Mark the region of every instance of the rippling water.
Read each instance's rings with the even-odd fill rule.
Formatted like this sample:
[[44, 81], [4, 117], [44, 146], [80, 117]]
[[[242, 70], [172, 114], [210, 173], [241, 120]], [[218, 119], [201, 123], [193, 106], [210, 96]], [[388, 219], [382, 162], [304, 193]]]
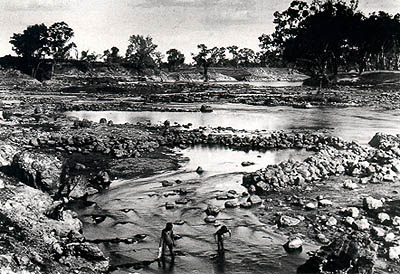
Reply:
[[[184, 220], [184, 225], [174, 225], [174, 232], [182, 236], [177, 242], [177, 257], [173, 265], [167, 262], [164, 268], [155, 263], [137, 272], [142, 273], [225, 273], [295, 273], [297, 267], [307, 259], [306, 252], [319, 248], [305, 242], [303, 253], [289, 254], [285, 252], [282, 246], [288, 239], [269, 224], [262, 223], [254, 214], [258, 211], [269, 213], [260, 208], [244, 209], [225, 209], [218, 215], [217, 222], [226, 224], [232, 229], [233, 235], [226, 242], [227, 251], [223, 257], [217, 256], [216, 247], [212, 234], [216, 231], [214, 225], [206, 224], [204, 210], [209, 203], [223, 208], [225, 201], [214, 198], [232, 189], [240, 193], [246, 190], [241, 184], [243, 172], [249, 172], [286, 159], [302, 160], [311, 154], [302, 150], [287, 150], [260, 152], [252, 151], [246, 152], [217, 147], [196, 146], [179, 152], [191, 160], [178, 170], [138, 180], [116, 181], [112, 183], [110, 190], [90, 198], [99, 206], [82, 209], [79, 213], [83, 220], [88, 220], [87, 216], [99, 214], [108, 216], [103, 222], [97, 225], [90, 222], [84, 222], [84, 234], [89, 240], [131, 237], [137, 234], [147, 234], [147, 238], [137, 244], [113, 243], [105, 243], [100, 245], [115, 265], [152, 260], [157, 256], [159, 236], [167, 221]], [[77, 117], [98, 121], [103, 117], [116, 123], [126, 123], [147, 122], [158, 123], [168, 120], [182, 124], [192, 123], [193, 127], [204, 126], [219, 126], [250, 130], [313, 129], [324, 129], [345, 139], [367, 143], [377, 131], [395, 134], [400, 133], [400, 111], [379, 111], [362, 108], [328, 108], [296, 109], [289, 107], [270, 107], [235, 104], [216, 105], [214, 113], [124, 112], [92, 112], [84, 111], [67, 113]], [[190, 201], [185, 205], [177, 205], [175, 209], [165, 210], [165, 202], [173, 202], [184, 197]], [[170, 187], [161, 187], [161, 180], [174, 181], [178, 179], [183, 182]], [[188, 194], [184, 196], [177, 195], [174, 191], [181, 188], [188, 190]], [[241, 166], [241, 161], [253, 161], [254, 165], [246, 167]], [[180, 107], [197, 108], [195, 104], [176, 104]], [[206, 171], [200, 175], [195, 172], [199, 165]]]
[[[102, 194], [90, 198], [97, 203], [98, 208], [87, 208], [78, 213], [83, 217], [98, 214], [104, 214], [108, 216], [101, 224], [84, 223], [84, 235], [89, 239], [105, 239], [131, 237], [138, 233], [148, 235], [145, 240], [136, 244], [112, 243], [102, 244], [101, 248], [110, 256], [114, 265], [151, 260], [157, 256], [158, 243], [161, 230], [167, 221], [184, 220], [186, 224], [173, 226], [175, 233], [181, 235], [182, 239], [178, 240], [176, 250], [178, 255], [172, 268], [168, 261], [164, 269], [154, 263], [138, 273], [283, 273], [294, 273], [297, 266], [303, 263], [307, 259], [306, 251], [317, 248], [306, 243], [301, 254], [287, 254], [282, 246], [287, 241], [286, 237], [274, 232], [274, 227], [260, 222], [254, 213], [265, 209], [225, 209], [217, 216], [217, 222], [227, 224], [232, 230], [232, 238], [227, 239], [225, 245], [227, 250], [224, 257], [218, 257], [213, 237], [215, 226], [204, 222], [205, 215], [204, 210], [209, 203], [224, 208], [225, 201], [214, 199], [217, 195], [226, 193], [229, 189], [241, 193], [246, 190], [241, 184], [243, 172], [254, 171], [268, 164], [277, 163], [285, 159], [302, 160], [310, 155], [310, 151], [298, 150], [270, 151], [263, 153], [254, 151], [244, 152], [218, 147], [211, 148], [196, 146], [179, 152], [191, 159], [179, 170], [138, 180], [117, 181], [113, 183], [110, 190]], [[165, 202], [173, 202], [184, 197], [190, 201], [185, 205], [177, 205], [175, 209], [165, 210]], [[174, 181], [178, 179], [184, 181], [171, 187], [161, 187], [161, 180]], [[174, 195], [172, 191], [181, 188], [190, 191], [186, 196]], [[243, 167], [240, 162], [250, 160], [255, 162], [253, 166]], [[206, 171], [200, 175], [194, 172], [199, 165]]]
[[[385, 111], [354, 107], [344, 108], [322, 108], [300, 109], [289, 107], [277, 107], [253, 106], [238, 104], [213, 104], [214, 112], [210, 113], [191, 112], [187, 113], [165, 112], [152, 112], [148, 111], [136, 112], [127, 112], [111, 111], [101, 112], [85, 111], [69, 112], [68, 115], [84, 118], [98, 122], [103, 117], [116, 123], [129, 123], [144, 122], [161, 123], [167, 120], [181, 124], [193, 123], [193, 127], [206, 126], [216, 127], [220, 126], [225, 127], [232, 127], [236, 129], [255, 130], [279, 130], [302, 129], [324, 129], [336, 136], [339, 136], [349, 141], [354, 140], [365, 144], [371, 139], [376, 132], [382, 132], [392, 134], [400, 134], [400, 110], [395, 110]], [[187, 104], [175, 104], [174, 106], [190, 108], [195, 108], [199, 105]]]

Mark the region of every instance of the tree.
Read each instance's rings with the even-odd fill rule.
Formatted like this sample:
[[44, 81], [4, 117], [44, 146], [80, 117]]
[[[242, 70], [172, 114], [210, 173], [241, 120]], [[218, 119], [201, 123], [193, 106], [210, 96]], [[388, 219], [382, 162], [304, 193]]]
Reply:
[[119, 49], [117, 47], [113, 46], [110, 50], [108, 49], [103, 52], [103, 56], [102, 56], [105, 60], [106, 62], [111, 63], [116, 63], [120, 62], [122, 58], [119, 55]]
[[204, 44], [200, 44], [196, 47], [199, 49], [199, 53], [195, 55], [195, 54], [192, 53], [193, 58], [197, 66], [201, 67], [203, 68], [204, 82], [208, 82], [209, 79], [208, 74], [208, 69], [211, 65], [216, 63], [216, 52], [215, 47], [213, 50], [206, 48], [208, 47]]
[[176, 49], [171, 49], [166, 52], [167, 56], [168, 66], [168, 68], [169, 71], [176, 71], [180, 66], [184, 64], [185, 59], [184, 54], [183, 54], [179, 51]]
[[243, 48], [238, 51], [239, 65], [246, 67], [247, 67], [254, 63], [255, 59], [255, 52], [251, 49], [247, 48]]
[[26, 30], [23, 31], [23, 33], [14, 33], [11, 38], [10, 42], [13, 46], [13, 50], [20, 56], [30, 59], [38, 59], [42, 58], [45, 54], [49, 52], [48, 45], [48, 28], [44, 24], [36, 25], [28, 26]]
[[232, 58], [231, 57], [230, 62], [233, 67], [237, 67], [239, 62], [239, 57], [238, 50], [239, 50], [238, 46], [235, 45], [227, 47], [229, 53], [231, 54]]
[[80, 60], [81, 60], [89, 62], [93, 62], [97, 61], [98, 57], [99, 59], [101, 55], [96, 54], [94, 51], [90, 53], [89, 50], [85, 50], [81, 52], [81, 55]]
[[48, 29], [48, 35], [47, 42], [49, 50], [49, 55], [56, 59], [64, 59], [68, 57], [71, 50], [76, 47], [75, 43], [71, 42], [70, 41], [74, 35], [74, 31], [69, 27], [67, 23], [63, 22], [58, 22], [51, 25]]
[[147, 67], [153, 68], [156, 64], [154, 59], [156, 56], [156, 51], [157, 45], [153, 43], [152, 38], [149, 36], [145, 37], [141, 35], [132, 35], [129, 39], [129, 44], [126, 53], [126, 60], [131, 63], [140, 71]]

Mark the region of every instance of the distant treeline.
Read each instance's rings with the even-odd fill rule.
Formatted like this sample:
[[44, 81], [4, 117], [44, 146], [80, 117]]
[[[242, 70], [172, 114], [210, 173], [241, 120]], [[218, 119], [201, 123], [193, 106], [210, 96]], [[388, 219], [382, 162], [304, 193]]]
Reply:
[[[358, 10], [358, 0], [352, 0], [348, 3], [340, 0], [314, 0], [311, 4], [301, 1], [293, 1], [286, 11], [274, 13], [275, 30], [271, 35], [263, 34], [258, 38], [260, 50], [256, 52], [248, 48], [240, 48], [234, 45], [225, 47], [209, 47], [204, 44], [199, 44], [197, 53], [192, 53], [193, 64], [185, 64], [185, 56], [177, 49], [169, 49], [165, 56], [159, 51], [151, 36], [135, 35], [130, 36], [126, 53], [122, 55], [117, 47], [108, 48], [101, 54], [84, 50], [79, 52], [75, 43], [71, 42], [75, 32], [64, 22], [58, 22], [48, 27], [43, 24], [29, 26], [21, 33], [15, 33], [10, 40], [14, 50], [20, 58], [2, 57], [0, 65], [13, 66], [40, 79], [43, 71], [52, 71], [56, 62], [62, 60], [78, 60], [90, 63], [100, 60], [110, 64], [121, 64], [132, 67], [140, 73], [147, 69], [176, 71], [188, 66], [196, 66], [202, 68], [206, 81], [208, 77], [209, 66], [232, 67], [269, 66], [276, 67], [294, 67], [319, 78], [328, 78], [335, 75], [340, 71], [356, 70], [360, 73], [366, 70], [398, 70], [400, 59], [400, 14], [391, 15], [381, 11], [366, 16]], [[75, 63], [82, 66], [83, 62]]]

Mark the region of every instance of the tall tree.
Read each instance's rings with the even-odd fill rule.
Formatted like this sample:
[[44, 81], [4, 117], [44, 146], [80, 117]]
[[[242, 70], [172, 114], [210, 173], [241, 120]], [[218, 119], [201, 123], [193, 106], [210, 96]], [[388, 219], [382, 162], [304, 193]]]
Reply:
[[141, 35], [132, 35], [129, 39], [129, 44], [126, 53], [126, 60], [130, 62], [140, 71], [146, 68], [152, 68], [156, 66], [154, 58], [156, 57], [156, 51], [157, 45], [153, 43], [152, 38], [149, 36], [145, 37]]
[[228, 51], [231, 55], [231, 57], [230, 62], [232, 66], [237, 67], [239, 63], [239, 57], [238, 50], [239, 50], [238, 46], [234, 45], [226, 47]]
[[64, 59], [68, 57], [71, 50], [76, 47], [75, 43], [71, 42], [70, 41], [74, 35], [73, 29], [69, 27], [67, 23], [63, 22], [58, 22], [51, 25], [48, 29], [48, 43], [49, 53], [53, 58], [60, 59]]
[[119, 49], [116, 47], [114, 46], [110, 48], [112, 49], [108, 49], [103, 52], [103, 58], [104, 58], [106, 62], [111, 63], [116, 63], [120, 62], [122, 58], [119, 55]]
[[204, 44], [200, 44], [196, 47], [200, 50], [197, 54], [192, 54], [194, 60], [197, 66], [201, 67], [203, 68], [204, 82], [208, 82], [209, 78], [208, 73], [208, 69], [211, 65], [216, 63], [216, 52], [215, 47], [212, 51], [212, 49], [208, 49], [206, 45]]
[[35, 24], [37, 25], [28, 26], [26, 30], [23, 31], [23, 33], [14, 33], [11, 38], [10, 42], [13, 46], [13, 50], [20, 56], [25, 57], [23, 58], [39, 59], [49, 52], [48, 45], [48, 28], [43, 24], [39, 24], [41, 25]]
[[170, 71], [176, 71], [180, 66], [184, 64], [185, 58], [183, 53], [176, 49], [171, 49], [166, 52], [167, 55], [168, 67], [169, 72]]

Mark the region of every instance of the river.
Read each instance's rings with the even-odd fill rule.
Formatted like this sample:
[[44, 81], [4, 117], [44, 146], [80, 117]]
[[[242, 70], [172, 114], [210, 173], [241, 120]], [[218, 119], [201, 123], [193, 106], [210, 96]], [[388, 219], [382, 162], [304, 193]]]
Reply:
[[[84, 236], [91, 240], [99, 240], [119, 238], [130, 238], [137, 234], [146, 235], [144, 239], [134, 244], [102, 242], [101, 247], [114, 266], [153, 260], [157, 255], [160, 233], [166, 222], [183, 220], [184, 224], [174, 225], [174, 232], [182, 237], [178, 240], [176, 249], [177, 257], [174, 264], [169, 263], [159, 266], [155, 263], [136, 272], [141, 273], [216, 273], [220, 274], [243, 273], [295, 273], [298, 266], [304, 263], [307, 258], [307, 251], [316, 250], [318, 246], [305, 242], [302, 253], [288, 254], [282, 246], [287, 240], [287, 236], [282, 235], [274, 225], [262, 223], [256, 216], [254, 212], [261, 211], [268, 214], [263, 208], [255, 207], [251, 209], [225, 209], [217, 217], [217, 222], [226, 224], [232, 231], [232, 237], [227, 239], [225, 246], [227, 250], [224, 256], [217, 256], [213, 235], [215, 228], [213, 224], [206, 224], [204, 211], [208, 204], [224, 208], [225, 200], [219, 200], [215, 197], [233, 190], [240, 194], [246, 189], [241, 185], [243, 172], [249, 172], [287, 159], [302, 160], [311, 154], [303, 150], [287, 150], [260, 152], [252, 151], [246, 152], [218, 147], [197, 146], [175, 151], [191, 159], [177, 170], [142, 179], [114, 181], [109, 190], [101, 194], [89, 198], [98, 205], [79, 210], [79, 215], [84, 221]], [[187, 113], [161, 112], [92, 112], [86, 111], [72, 112], [67, 114], [83, 119], [98, 121], [103, 117], [118, 124], [144, 122], [161, 123], [167, 120], [181, 124], [192, 123], [192, 127], [204, 126], [219, 127], [232, 127], [236, 129], [258, 130], [322, 129], [348, 140], [354, 140], [366, 144], [377, 131], [395, 134], [400, 133], [400, 111], [380, 111], [362, 108], [325, 108], [297, 109], [289, 107], [270, 107], [235, 104], [213, 104], [214, 112], [210, 113], [191, 112]], [[173, 202], [187, 198], [187, 204], [177, 204], [174, 209], [166, 210], [165, 202]], [[94, 215], [102, 215], [107, 217], [103, 222], [96, 224], [89, 218]], [[164, 180], [175, 182], [173, 186], [163, 187], [161, 183]], [[199, 107], [192, 104], [178, 104], [179, 107], [194, 108]], [[244, 161], [253, 161], [254, 165], [244, 167], [240, 164]], [[204, 173], [200, 174], [194, 172], [199, 165], [204, 169]], [[179, 195], [180, 188], [186, 191], [186, 195]], [[238, 201], [247, 199], [240, 197]]]
[[[128, 122], [133, 123], [142, 122], [161, 123], [168, 119], [171, 123], [187, 124], [192, 122], [192, 127], [206, 126], [215, 127], [231, 127], [236, 129], [253, 130], [269, 130], [314, 129], [320, 129], [325, 130], [333, 135], [341, 137], [348, 141], [356, 141], [365, 144], [373, 137], [376, 132], [382, 132], [390, 134], [400, 134], [400, 110], [380, 110], [356, 107], [340, 108], [320, 108], [300, 109], [289, 107], [280, 107], [252, 106], [241, 104], [210, 104], [214, 109], [213, 113], [190, 112], [186, 113], [174, 112], [140, 111], [142, 112], [114, 111], [80, 111], [70, 112], [67, 114], [82, 119], [87, 119], [98, 122], [103, 117], [116, 123], [121, 124]], [[182, 108], [193, 109], [198, 108], [198, 105], [190, 104], [175, 104], [171, 106]]]

